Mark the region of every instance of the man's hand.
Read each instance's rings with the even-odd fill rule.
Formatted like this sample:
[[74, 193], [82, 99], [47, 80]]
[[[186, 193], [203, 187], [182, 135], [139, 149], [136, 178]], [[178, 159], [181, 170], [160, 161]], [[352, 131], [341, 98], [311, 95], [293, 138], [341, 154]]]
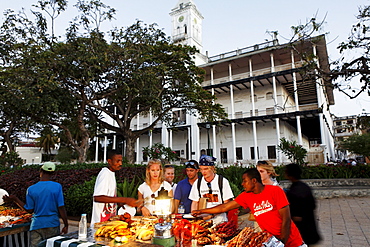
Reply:
[[192, 216], [196, 217], [201, 214], [202, 214], [202, 210], [193, 210], [191, 213]]
[[68, 232], [68, 226], [64, 226], [61, 231], [61, 235], [69, 233]]
[[14, 195], [4, 195], [3, 198], [4, 202], [6, 202], [7, 203], [16, 201], [17, 197]]

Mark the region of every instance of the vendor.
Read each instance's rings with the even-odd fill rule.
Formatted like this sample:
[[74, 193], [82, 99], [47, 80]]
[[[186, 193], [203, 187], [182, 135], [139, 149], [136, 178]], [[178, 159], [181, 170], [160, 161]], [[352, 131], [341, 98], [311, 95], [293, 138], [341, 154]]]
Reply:
[[59, 183], [51, 181], [51, 178], [55, 171], [55, 164], [51, 162], [45, 162], [40, 169], [40, 181], [27, 189], [26, 200], [26, 204], [14, 195], [4, 196], [5, 202], [14, 202], [23, 209], [33, 214], [30, 229], [30, 247], [37, 247], [42, 240], [56, 236], [60, 234], [60, 226], [59, 215], [61, 216], [64, 226], [61, 233], [65, 235], [68, 231], [68, 225], [67, 214], [65, 208], [62, 187]]
[[117, 197], [115, 172], [120, 170], [122, 166], [122, 154], [115, 150], [109, 150], [107, 160], [108, 166], [101, 169], [96, 180], [94, 188], [93, 200], [93, 206], [92, 217], [90, 227], [93, 227], [96, 222], [101, 222], [109, 220], [109, 218], [117, 214], [117, 204], [123, 205], [127, 205], [131, 207], [136, 207], [140, 206], [142, 202], [134, 198], [124, 197]]

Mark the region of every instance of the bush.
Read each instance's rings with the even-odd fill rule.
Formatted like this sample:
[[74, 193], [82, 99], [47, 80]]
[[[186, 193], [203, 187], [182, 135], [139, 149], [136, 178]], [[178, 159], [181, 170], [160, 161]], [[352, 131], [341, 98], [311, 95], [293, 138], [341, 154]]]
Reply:
[[81, 184], [72, 185], [68, 190], [65, 196], [65, 205], [68, 216], [79, 216], [83, 213], [87, 213], [86, 214], [91, 216], [92, 210], [93, 196], [95, 181], [96, 181], [96, 177], [92, 178], [92, 179]]

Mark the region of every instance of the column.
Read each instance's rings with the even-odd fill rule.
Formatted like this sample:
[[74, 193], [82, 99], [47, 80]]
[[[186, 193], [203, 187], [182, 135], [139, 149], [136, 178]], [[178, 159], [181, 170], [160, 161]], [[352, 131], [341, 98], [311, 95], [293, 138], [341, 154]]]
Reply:
[[105, 133], [104, 138], [104, 153], [103, 162], [106, 162], [107, 158], [107, 134], [108, 132], [106, 128], [104, 132]]
[[[323, 100], [322, 90], [323, 90], [320, 85], [321, 83], [320, 78], [318, 77], [316, 77], [316, 87], [318, 103], [318, 108], [321, 108], [323, 112], [324, 113], [319, 113], [320, 129], [321, 141], [322, 146], [324, 149], [324, 158], [326, 162], [326, 158], [328, 155], [328, 146], [325, 129], [324, 114], [325, 108], [326, 108], [323, 104], [324, 101]], [[315, 59], [316, 64], [317, 62], [317, 67], [320, 67], [319, 61], [316, 57], [317, 55], [316, 46], [317, 45], [313, 44], [313, 52]], [[316, 75], [318, 73], [316, 69], [315, 72]], [[323, 84], [322, 87], [324, 86]]]
[[[296, 112], [298, 113], [300, 110], [299, 106], [298, 91], [296, 77], [296, 72], [293, 72], [292, 76], [293, 76], [294, 95], [295, 100]], [[296, 117], [297, 131], [298, 139], [298, 143], [299, 145], [303, 145], [302, 137], [301, 126], [300, 116], [297, 115]], [[295, 68], [294, 52], [292, 49], [291, 51], [292, 69], [296, 69]]]
[[[253, 137], [254, 145], [254, 152], [255, 162], [257, 165], [258, 159], [258, 148], [257, 133], [256, 122], [254, 119], [252, 122]], [[254, 92], [254, 83], [252, 79], [250, 83], [251, 89], [251, 97], [250, 97], [252, 105], [252, 116], [255, 116], [255, 111]], [[252, 60], [250, 57], [249, 62], [250, 77], [253, 77], [253, 69], [252, 64]]]
[[[277, 106], [278, 106], [277, 92], [276, 83], [276, 78], [277, 77], [273, 76], [273, 94], [275, 106], [274, 107], [274, 112], [275, 114], [279, 113], [278, 110]], [[276, 142], [277, 144], [275, 145], [279, 145], [280, 143], [280, 127], [279, 118], [275, 118], [276, 130], [276, 138], [277, 138]], [[273, 73], [275, 72], [274, 63], [274, 57], [272, 52], [270, 53], [271, 65], [271, 72]], [[280, 150], [277, 150], [277, 162], [280, 163], [281, 163], [281, 154]]]
[[[116, 150], [116, 132], [113, 136], [113, 149]], [[117, 112], [116, 106], [114, 106], [114, 116], [116, 116]], [[116, 122], [115, 119], [112, 119], [113, 121], [112, 125], [115, 127], [116, 126]]]
[[[232, 141], [232, 155], [233, 161], [231, 162], [235, 163], [236, 161], [236, 141], [235, 126], [235, 122], [231, 123]], [[235, 117], [234, 101], [233, 94], [233, 85], [230, 85], [230, 92], [231, 110], [231, 119], [234, 119]], [[229, 65], [229, 81], [232, 81], [232, 67], [230, 62]]]
[[[139, 159], [141, 151], [140, 148], [140, 137], [138, 137], [136, 141], [136, 163], [138, 164], [142, 161]], [[137, 117], [137, 130], [139, 130], [140, 118], [140, 114], [138, 114]]]
[[[149, 146], [150, 148], [153, 144], [153, 134], [151, 129], [149, 132]], [[153, 122], [152, 112], [150, 109], [149, 116], [149, 124], [150, 126]]]
[[95, 138], [96, 144], [95, 150], [96, 148], [95, 153], [95, 162], [98, 163], [98, 155], [99, 149], [98, 151], [99, 147], [99, 138], [96, 134]]
[[[213, 154], [212, 152], [213, 157], [217, 158], [219, 153], [217, 151], [217, 142], [216, 129], [216, 125], [212, 125], [212, 134], [213, 150]], [[214, 71], [212, 67], [210, 70], [211, 81], [211, 85], [214, 85]], [[213, 87], [211, 92], [213, 96], [214, 94], [215, 96], [215, 92]], [[213, 102], [214, 104], [214, 101]]]

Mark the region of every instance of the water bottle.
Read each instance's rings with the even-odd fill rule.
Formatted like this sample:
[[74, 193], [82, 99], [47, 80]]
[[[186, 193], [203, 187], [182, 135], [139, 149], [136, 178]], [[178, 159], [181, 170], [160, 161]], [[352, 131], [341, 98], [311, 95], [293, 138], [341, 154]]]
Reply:
[[87, 241], [87, 221], [86, 214], [82, 214], [81, 217], [81, 218], [79, 222], [79, 228], [78, 237], [79, 235], [78, 239], [81, 241]]
[[185, 207], [182, 201], [180, 205], [179, 204], [178, 213], [180, 214], [184, 214], [185, 212]]

